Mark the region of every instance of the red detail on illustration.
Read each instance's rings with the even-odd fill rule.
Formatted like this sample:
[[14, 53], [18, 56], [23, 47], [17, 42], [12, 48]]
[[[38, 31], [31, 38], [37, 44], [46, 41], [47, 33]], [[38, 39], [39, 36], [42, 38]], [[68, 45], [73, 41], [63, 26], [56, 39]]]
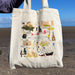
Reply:
[[37, 35], [39, 35], [39, 32], [37, 32]]
[[44, 30], [44, 34], [46, 34], [46, 30]]
[[33, 37], [33, 32], [32, 35]]

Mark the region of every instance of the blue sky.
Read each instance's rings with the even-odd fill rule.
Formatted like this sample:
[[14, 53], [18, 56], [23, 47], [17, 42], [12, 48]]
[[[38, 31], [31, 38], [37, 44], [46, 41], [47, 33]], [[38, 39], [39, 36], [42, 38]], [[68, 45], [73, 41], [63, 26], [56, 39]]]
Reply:
[[[49, 2], [49, 6], [50, 8], [54, 8], [59, 10], [60, 17], [62, 24], [62, 26], [75, 26], [75, 0], [48, 0]], [[0, 14], [0, 28], [7, 27], [11, 27], [12, 18], [12, 14]], [[37, 1], [33, 0], [32, 1], [32, 9], [37, 10], [41, 9], [42, 7], [42, 0], [35, 0]], [[23, 3], [22, 5], [18, 8], [23, 8]]]

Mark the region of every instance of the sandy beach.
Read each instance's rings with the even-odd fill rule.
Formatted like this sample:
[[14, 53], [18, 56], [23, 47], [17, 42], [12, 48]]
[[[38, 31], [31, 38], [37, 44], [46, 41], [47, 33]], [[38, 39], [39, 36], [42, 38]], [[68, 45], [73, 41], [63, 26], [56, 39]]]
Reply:
[[62, 28], [63, 32], [63, 37], [64, 43], [63, 41], [64, 45], [63, 43], [64, 47], [64, 59], [63, 57], [64, 67], [62, 68], [54, 68], [40, 69], [34, 69], [22, 68], [18, 68], [15, 70], [10, 70], [9, 64], [8, 61], [8, 51], [10, 43], [10, 41], [11, 29], [9, 28], [1, 28], [0, 31], [0, 51], [2, 51], [2, 54], [0, 56], [0, 75], [75, 75], [75, 27], [64, 27]]

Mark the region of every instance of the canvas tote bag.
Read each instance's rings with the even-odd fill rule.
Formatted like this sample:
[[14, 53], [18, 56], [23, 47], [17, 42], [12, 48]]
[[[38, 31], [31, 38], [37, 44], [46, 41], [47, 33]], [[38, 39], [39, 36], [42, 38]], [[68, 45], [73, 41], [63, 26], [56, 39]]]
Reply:
[[10, 68], [12, 69], [16, 69], [15, 65], [23, 66], [31, 68], [40, 68], [57, 67], [63, 67], [63, 61], [62, 63], [63, 53], [63, 49], [62, 32], [61, 24], [58, 11], [59, 10], [55, 9], [49, 8], [47, 0], [42, 0], [43, 4], [43, 9], [37, 11], [33, 10], [31, 10], [31, 0], [25, 0], [24, 3], [24, 9], [15, 9], [13, 10], [12, 23], [11, 37], [10, 50]]

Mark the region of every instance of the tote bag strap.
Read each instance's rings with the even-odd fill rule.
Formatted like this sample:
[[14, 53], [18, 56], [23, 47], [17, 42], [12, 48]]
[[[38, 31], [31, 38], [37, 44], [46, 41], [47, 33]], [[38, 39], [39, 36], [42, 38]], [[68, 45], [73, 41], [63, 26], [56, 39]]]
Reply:
[[[31, 9], [31, 0], [24, 0], [24, 9], [26, 10]], [[48, 1], [49, 0], [42, 0], [43, 8], [49, 8]]]
[[42, 0], [43, 8], [49, 8], [48, 1], [49, 0]]
[[24, 9], [26, 10], [31, 9], [31, 0], [24, 0]]

